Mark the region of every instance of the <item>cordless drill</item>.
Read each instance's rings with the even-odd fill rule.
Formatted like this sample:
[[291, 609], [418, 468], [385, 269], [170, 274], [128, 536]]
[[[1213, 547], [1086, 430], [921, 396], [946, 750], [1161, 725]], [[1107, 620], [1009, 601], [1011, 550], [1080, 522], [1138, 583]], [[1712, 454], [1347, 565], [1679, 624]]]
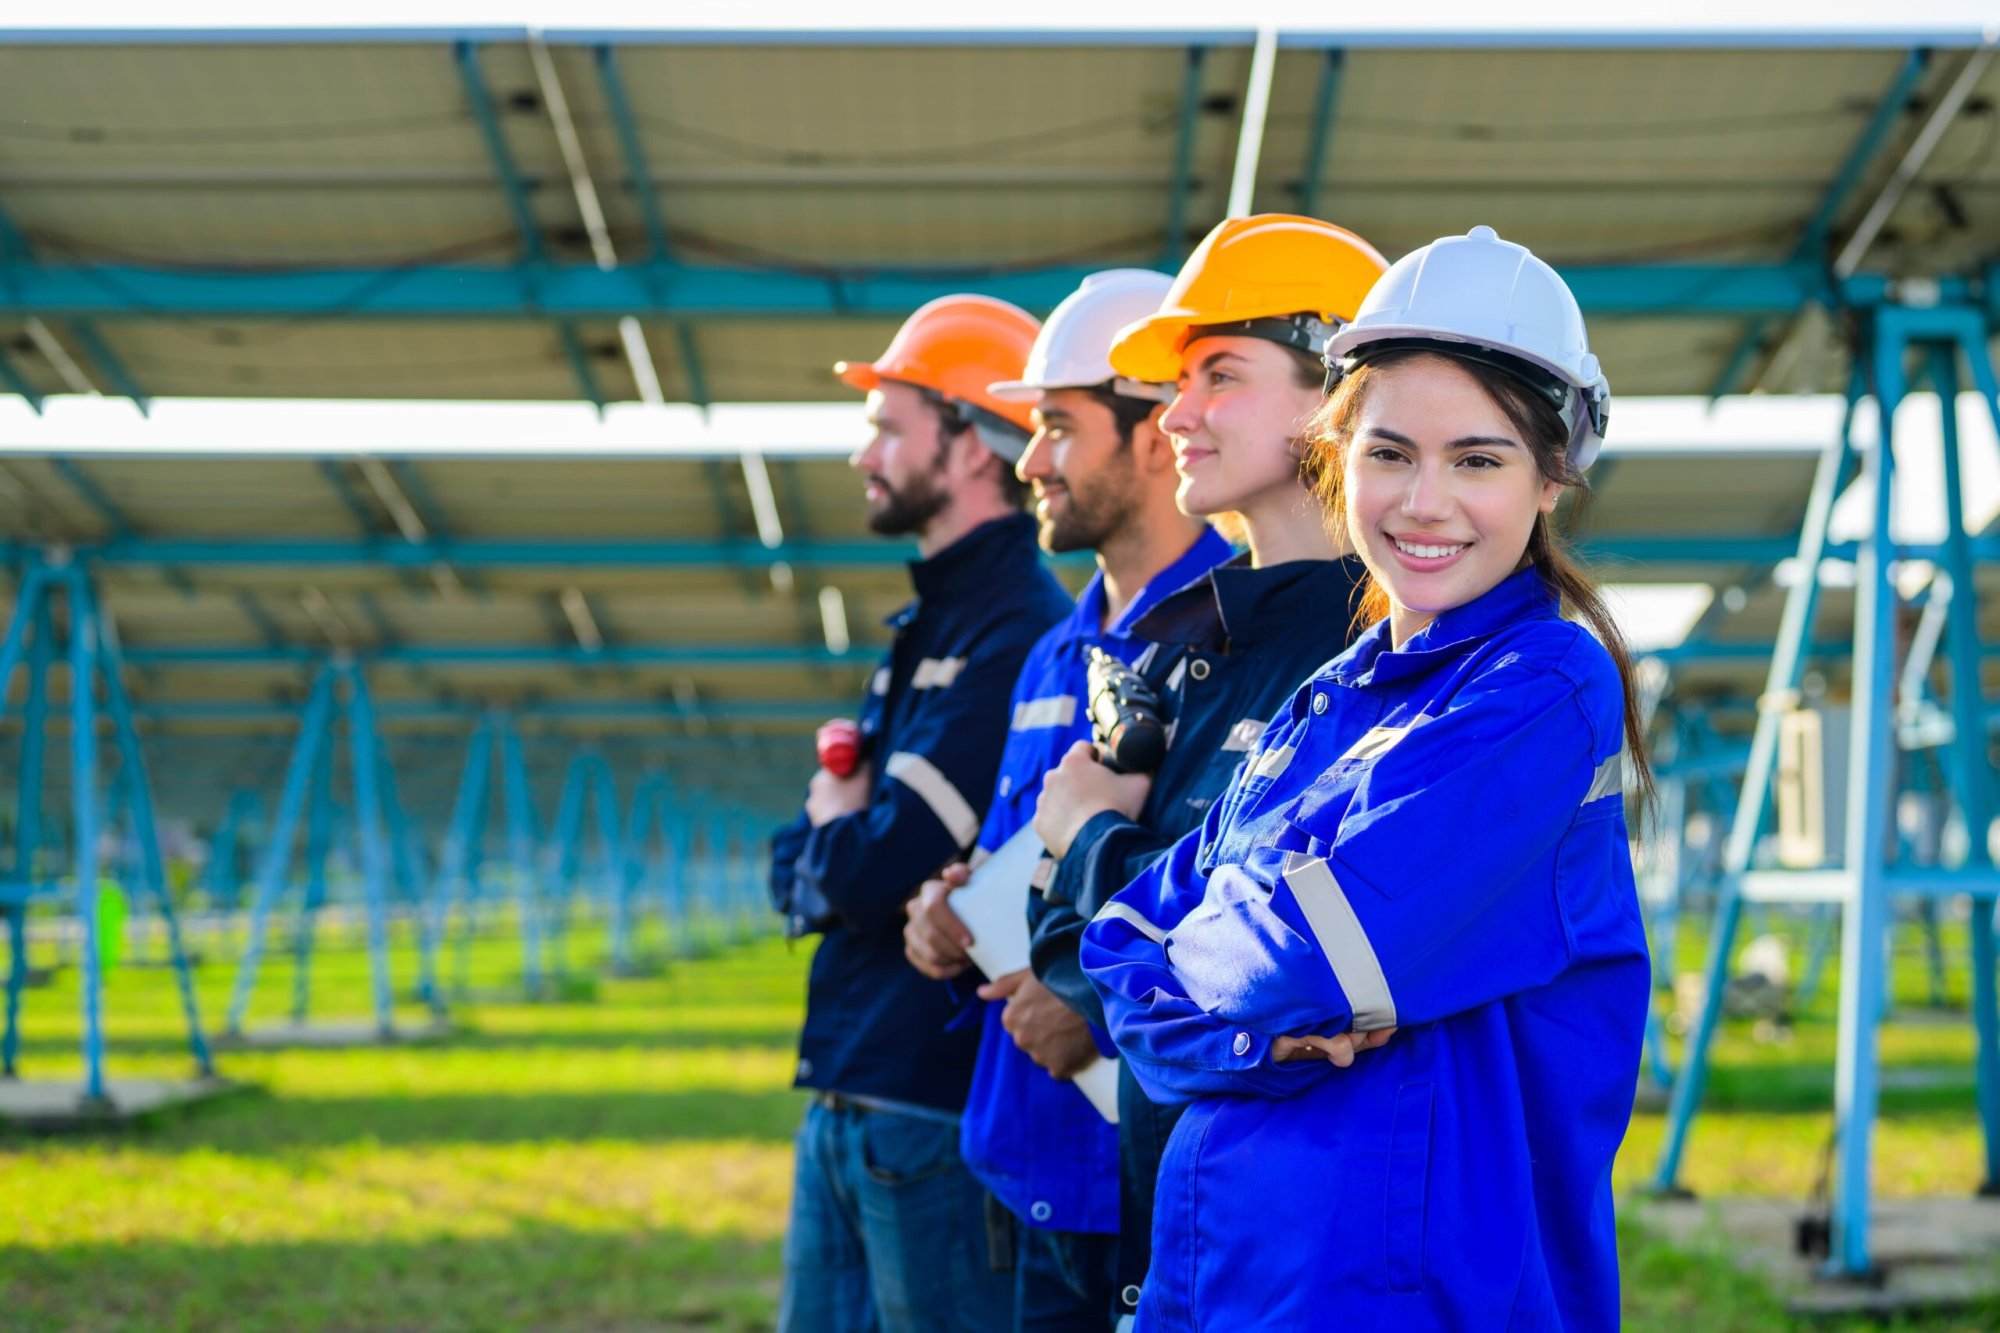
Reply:
[[1120, 773], [1151, 773], [1157, 769], [1167, 750], [1167, 732], [1160, 718], [1160, 698], [1144, 677], [1113, 655], [1094, 645], [1086, 647], [1087, 675], [1087, 712], [1101, 760], [1106, 766]]

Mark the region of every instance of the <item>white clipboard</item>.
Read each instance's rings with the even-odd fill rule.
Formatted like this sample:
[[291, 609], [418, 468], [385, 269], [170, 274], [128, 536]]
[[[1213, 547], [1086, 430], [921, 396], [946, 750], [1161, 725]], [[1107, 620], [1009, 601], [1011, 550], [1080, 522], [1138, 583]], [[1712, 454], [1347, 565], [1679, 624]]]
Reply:
[[[974, 937], [967, 955], [991, 979], [1029, 967], [1030, 944], [1026, 913], [1030, 882], [1045, 847], [1031, 826], [1024, 827], [978, 864], [966, 885], [952, 893], [949, 906]], [[1077, 1074], [1072, 1081], [1108, 1123], [1117, 1124], [1117, 1059], [1098, 1058]]]

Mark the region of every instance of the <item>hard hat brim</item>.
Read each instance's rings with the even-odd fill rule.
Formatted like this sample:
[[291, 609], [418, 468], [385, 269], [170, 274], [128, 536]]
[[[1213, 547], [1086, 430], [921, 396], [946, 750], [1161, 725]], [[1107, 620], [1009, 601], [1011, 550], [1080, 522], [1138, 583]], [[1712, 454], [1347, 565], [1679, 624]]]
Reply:
[[1118, 375], [1141, 382], [1172, 384], [1178, 380], [1181, 368], [1181, 342], [1194, 321], [1189, 312], [1162, 311], [1126, 327], [1113, 342], [1108, 355], [1110, 365]]
[[840, 361], [835, 363], [833, 369], [836, 377], [849, 386], [864, 393], [871, 391], [879, 386], [884, 378], [873, 364]]

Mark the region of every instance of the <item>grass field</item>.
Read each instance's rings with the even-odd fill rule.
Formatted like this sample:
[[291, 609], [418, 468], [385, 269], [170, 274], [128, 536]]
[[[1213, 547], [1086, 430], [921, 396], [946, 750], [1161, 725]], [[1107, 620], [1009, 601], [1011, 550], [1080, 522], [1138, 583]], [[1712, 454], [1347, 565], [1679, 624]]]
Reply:
[[[461, 1010], [470, 1032], [437, 1047], [226, 1055], [225, 1072], [264, 1090], [179, 1115], [132, 1134], [89, 1140], [0, 1139], [0, 1325], [10, 1329], [756, 1329], [772, 1320], [799, 1097], [787, 1089], [808, 953], [765, 938], [674, 963], [658, 978], [602, 981], [595, 996], [539, 1005], [491, 1000]], [[1787, 1045], [1758, 1045], [1745, 1027], [1726, 1031], [1686, 1177], [1702, 1193], [1803, 1195], [1811, 1184], [1830, 1117], [1832, 989]], [[1892, 1078], [1877, 1139], [1877, 1180], [1885, 1193], [1965, 1192], [1975, 1183], [1979, 1153], [1967, 1022], [1893, 1025], [1883, 1039]], [[1786, 1329], [1776, 1298], [1712, 1253], [1679, 1252], [1626, 1227], [1627, 1327], [1664, 1333]], [[168, 975], [126, 966], [108, 992], [114, 1074], [186, 1071]], [[24, 1059], [31, 1077], [75, 1074], [77, 1021], [73, 970], [28, 995]], [[323, 951], [316, 968], [315, 1013], [356, 1017], [364, 1011], [363, 957], [350, 947]], [[1639, 1115], [1617, 1168], [1621, 1189], [1648, 1177], [1662, 1130], [1658, 1114]], [[501, 992], [519, 962], [510, 942], [492, 939], [473, 951], [475, 991]], [[206, 1015], [220, 1015], [230, 969], [212, 964], [200, 973]], [[276, 1017], [289, 997], [284, 963], [268, 970], [259, 1009]], [[2000, 1326], [2000, 1311], [1906, 1326], [1936, 1330]], [[1897, 984], [1914, 999], [1922, 985], [1906, 964]], [[1951, 981], [1957, 998], [1966, 992], [1962, 951]]]

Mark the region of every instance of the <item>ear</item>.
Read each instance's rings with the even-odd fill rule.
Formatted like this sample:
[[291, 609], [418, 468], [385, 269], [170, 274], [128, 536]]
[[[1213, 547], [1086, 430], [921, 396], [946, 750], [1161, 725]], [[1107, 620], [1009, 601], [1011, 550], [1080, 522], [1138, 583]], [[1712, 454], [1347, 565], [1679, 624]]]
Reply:
[[1172, 440], [1160, 425], [1167, 404], [1163, 404], [1135, 426], [1132, 433], [1132, 452], [1143, 473], [1156, 474], [1174, 470], [1175, 460]]
[[1561, 495], [1566, 488], [1557, 482], [1545, 480], [1542, 484], [1542, 491], [1538, 504], [1539, 512], [1545, 515], [1552, 515]]

